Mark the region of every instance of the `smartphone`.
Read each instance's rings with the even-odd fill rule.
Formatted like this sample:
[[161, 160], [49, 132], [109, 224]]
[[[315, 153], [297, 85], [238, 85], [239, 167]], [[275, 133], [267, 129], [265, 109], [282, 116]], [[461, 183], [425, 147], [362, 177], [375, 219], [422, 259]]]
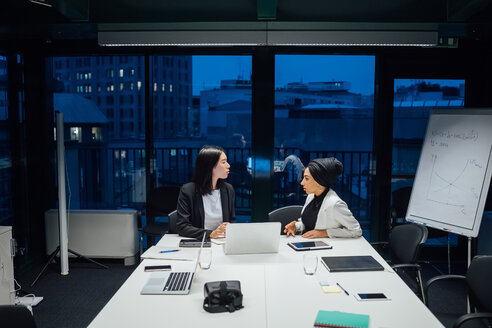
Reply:
[[147, 272], [162, 271], [166, 271], [171, 270], [171, 265], [156, 265], [152, 266], [145, 266], [144, 271]]
[[355, 298], [360, 301], [365, 301], [384, 300], [389, 300], [389, 299], [385, 294], [381, 293], [357, 293], [356, 295], [355, 293]]

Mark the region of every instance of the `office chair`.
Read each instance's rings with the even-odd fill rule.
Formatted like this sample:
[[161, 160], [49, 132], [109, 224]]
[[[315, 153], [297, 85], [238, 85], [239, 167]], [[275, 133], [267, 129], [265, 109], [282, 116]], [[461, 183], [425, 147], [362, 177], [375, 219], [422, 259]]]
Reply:
[[[390, 228], [393, 228], [401, 224], [405, 224], [405, 219], [412, 191], [412, 187], [403, 187], [392, 192], [391, 210], [391, 214]], [[429, 227], [428, 233], [427, 240], [436, 239], [444, 237], [448, 238], [447, 239], [447, 261], [448, 273], [449, 275], [451, 270], [450, 249], [450, 244], [449, 233], [443, 230], [433, 228]], [[435, 270], [442, 274], [442, 271], [438, 269], [435, 265], [431, 264]]]
[[412, 223], [395, 226], [390, 232], [388, 242], [375, 242], [370, 244], [375, 245], [380, 245], [388, 247], [391, 266], [410, 288], [425, 302], [425, 297], [421, 275], [421, 267], [416, 263], [422, 246], [427, 239], [428, 232], [426, 226]]
[[269, 222], [281, 222], [281, 234], [285, 234], [283, 231], [285, 226], [292, 221], [296, 220], [300, 217], [303, 206], [299, 205], [293, 205], [289, 206], [283, 207], [270, 212], [268, 215]]
[[168, 233], [169, 226], [168, 222], [156, 222], [155, 217], [167, 217], [170, 212], [176, 209], [180, 188], [176, 186], [165, 186], [151, 190], [147, 198], [145, 211], [146, 213], [146, 225], [142, 229], [142, 235], [148, 235], [147, 245], [147, 248], [151, 246], [154, 238], [163, 236], [167, 231]]
[[169, 226], [168, 233], [173, 234], [177, 234], [177, 210], [175, 210], [168, 214], [169, 224]]
[[[426, 283], [425, 290], [427, 300], [426, 305], [446, 327], [492, 327], [492, 255], [485, 256], [477, 256], [473, 258], [465, 276], [457, 275], [443, 275], [437, 276], [431, 279]], [[433, 302], [432, 289], [443, 291], [449, 290], [449, 282], [459, 283], [463, 287], [458, 294], [456, 291], [456, 286], [452, 289], [455, 290], [454, 295], [446, 297], [440, 297], [438, 302]], [[466, 314], [466, 295], [468, 295], [470, 308], [474, 313]], [[461, 307], [457, 312], [455, 304], [461, 300]], [[456, 294], [462, 295], [462, 298], [456, 297]], [[443, 304], [445, 300], [450, 301]]]
[[[466, 276], [456, 275], [440, 275], [428, 280], [425, 286], [426, 300], [426, 305], [445, 327], [492, 327], [492, 255], [480, 255], [474, 257], [469, 266]], [[466, 296], [468, 296], [470, 309], [475, 313], [467, 313], [466, 302]]]
[[0, 305], [0, 320], [2, 328], [36, 328], [36, 324], [32, 314], [26, 306], [20, 305]]

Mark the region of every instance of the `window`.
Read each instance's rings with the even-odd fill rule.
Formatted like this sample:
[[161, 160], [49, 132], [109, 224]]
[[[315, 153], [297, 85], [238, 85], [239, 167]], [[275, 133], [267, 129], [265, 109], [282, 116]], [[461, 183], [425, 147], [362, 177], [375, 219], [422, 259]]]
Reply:
[[80, 127], [70, 127], [70, 140], [72, 141], [76, 141], [80, 143], [82, 142], [82, 128]]
[[102, 141], [102, 131], [100, 127], [92, 127], [91, 132], [92, 130], [92, 141], [96, 142], [97, 141]]
[[274, 207], [280, 207], [293, 204], [304, 204], [305, 195], [300, 184], [305, 166], [313, 159], [323, 157], [335, 157], [343, 163], [344, 171], [335, 187], [335, 191], [347, 204], [362, 226], [365, 234], [370, 230], [370, 198], [368, 197], [372, 180], [371, 171], [374, 100], [375, 56], [329, 55], [276, 55], [275, 60], [275, 141], [274, 183]]
[[[464, 109], [465, 85], [465, 80], [411, 79], [394, 79], [393, 115], [393, 132], [391, 188], [392, 194], [392, 203], [404, 199], [408, 200], [410, 196], [424, 138], [428, 120], [431, 109]], [[396, 213], [398, 221], [404, 220], [405, 213]]]
[[[250, 213], [251, 175], [247, 168], [247, 160], [251, 153], [251, 71], [252, 67], [251, 56], [204, 56], [156, 56], [157, 60], [153, 60], [157, 65], [170, 66], [164, 70], [160, 69], [153, 76], [154, 141], [157, 167], [156, 169], [157, 185], [181, 185], [191, 180], [194, 167], [194, 161], [199, 150], [203, 145], [214, 144], [223, 147], [227, 154], [231, 169], [228, 180], [236, 189], [236, 210], [240, 220], [243, 215], [247, 217]], [[178, 76], [171, 85], [162, 80], [167, 76]], [[172, 61], [178, 65], [172, 66]]]
[[[64, 80], [66, 87], [62, 98], [57, 93], [53, 94], [54, 108], [66, 113], [65, 122], [67, 127], [66, 150], [67, 173], [77, 178], [71, 180], [71, 187], [79, 192], [72, 194], [72, 208], [102, 208], [113, 209], [130, 204], [143, 204], [145, 200], [145, 147], [144, 100], [140, 99], [139, 105], [131, 104], [138, 91], [123, 87], [124, 80], [120, 80], [122, 69], [118, 68], [115, 73], [113, 66], [114, 56], [88, 56], [84, 57], [53, 57], [49, 60], [52, 64], [53, 78], [57, 75], [56, 62], [67, 62], [68, 68], [63, 73], [76, 76], [75, 63], [94, 63], [84, 68], [82, 80], [97, 76], [101, 77], [94, 84], [98, 89], [98, 93], [92, 93], [91, 84], [77, 85], [75, 80]], [[141, 56], [116, 56], [116, 62], [124, 61], [133, 68], [122, 73], [130, 75], [144, 63]], [[70, 93], [70, 89], [85, 92], [77, 94]], [[135, 134], [134, 130], [142, 131], [140, 135]], [[140, 87], [144, 89], [144, 84], [140, 83]]]

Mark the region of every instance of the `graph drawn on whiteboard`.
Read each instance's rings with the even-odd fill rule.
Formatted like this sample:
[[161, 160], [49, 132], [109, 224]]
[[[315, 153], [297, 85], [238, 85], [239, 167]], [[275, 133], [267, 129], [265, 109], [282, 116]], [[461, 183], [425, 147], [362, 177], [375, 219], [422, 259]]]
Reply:
[[492, 110], [445, 111], [433, 110], [430, 116], [406, 216], [407, 221], [416, 222], [440, 229], [472, 237], [477, 236], [492, 173]]
[[457, 208], [454, 212], [458, 215], [461, 214], [466, 215], [475, 210], [479, 200], [480, 186], [476, 186], [476, 180], [471, 177], [484, 172], [482, 171], [483, 165], [476, 159], [463, 159], [461, 165], [450, 166], [439, 162], [439, 158], [437, 154], [431, 154], [432, 162], [432, 167], [427, 190], [426, 197], [427, 201], [437, 203], [444, 206]]

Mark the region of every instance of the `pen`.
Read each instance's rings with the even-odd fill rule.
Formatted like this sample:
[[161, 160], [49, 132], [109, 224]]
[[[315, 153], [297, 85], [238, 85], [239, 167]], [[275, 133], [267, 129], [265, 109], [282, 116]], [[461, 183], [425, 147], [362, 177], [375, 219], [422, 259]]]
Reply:
[[167, 253], [176, 252], [180, 250], [162, 250], [164, 251], [160, 251], [160, 253]]
[[345, 290], [337, 281], [336, 285], [343, 291], [344, 291], [347, 296], [349, 296], [349, 292], [348, 294], [347, 290]]

